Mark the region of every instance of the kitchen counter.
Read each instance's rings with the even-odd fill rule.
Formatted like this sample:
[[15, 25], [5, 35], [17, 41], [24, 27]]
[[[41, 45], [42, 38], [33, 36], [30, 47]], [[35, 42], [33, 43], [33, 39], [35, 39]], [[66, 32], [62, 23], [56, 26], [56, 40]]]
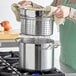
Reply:
[[18, 47], [18, 44], [15, 39], [19, 37], [20, 36], [19, 33], [12, 31], [5, 32], [7, 31], [3, 32], [5, 31], [1, 32], [0, 33], [0, 47]]
[[9, 32], [4, 31], [2, 32], [0, 32], [0, 40], [13, 40], [19, 37], [19, 33], [17, 33], [13, 31], [7, 31]]

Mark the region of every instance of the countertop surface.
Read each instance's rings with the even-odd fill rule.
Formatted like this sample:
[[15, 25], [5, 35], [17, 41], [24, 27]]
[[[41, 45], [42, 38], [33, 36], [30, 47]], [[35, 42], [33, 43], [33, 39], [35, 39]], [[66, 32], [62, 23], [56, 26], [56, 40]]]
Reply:
[[0, 40], [13, 40], [19, 37], [19, 33], [12, 31], [2, 31], [4, 32], [0, 32]]

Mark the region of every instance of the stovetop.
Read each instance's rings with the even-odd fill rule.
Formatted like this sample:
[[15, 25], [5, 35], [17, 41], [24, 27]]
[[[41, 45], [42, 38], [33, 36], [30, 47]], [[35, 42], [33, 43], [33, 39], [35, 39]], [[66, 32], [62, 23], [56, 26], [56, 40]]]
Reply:
[[28, 72], [27, 70], [23, 70], [18, 67], [19, 63], [19, 52], [15, 52], [9, 51], [11, 52], [0, 52], [0, 76], [65, 76], [63, 73], [55, 68], [53, 68], [49, 71], [48, 72], [34, 71], [30, 71]]

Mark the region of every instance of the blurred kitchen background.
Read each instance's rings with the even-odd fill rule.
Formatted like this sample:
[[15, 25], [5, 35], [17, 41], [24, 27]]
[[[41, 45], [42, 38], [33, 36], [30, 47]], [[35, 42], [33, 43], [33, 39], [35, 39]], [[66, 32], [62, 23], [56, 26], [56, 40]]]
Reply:
[[[7, 20], [11, 22], [12, 30], [17, 32], [20, 33], [20, 31], [21, 23], [16, 21], [15, 15], [14, 14], [11, 9], [11, 5], [14, 3], [16, 3], [20, 1], [21, 0], [0, 0], [0, 22], [4, 20]], [[55, 67], [58, 67], [56, 68], [60, 69], [59, 62], [60, 50], [60, 46], [57, 48], [55, 48]], [[58, 42], [59, 42], [59, 32], [58, 27], [54, 22], [54, 32], [52, 36], [50, 37], [53, 39]], [[52, 1], [53, 0], [44, 0], [46, 1], [42, 0], [30, 0], [45, 7], [46, 6], [50, 5]], [[19, 48], [17, 47], [9, 47], [11, 48], [7, 47], [0, 47], [0, 51], [11, 51], [9, 50], [14, 51], [19, 51]], [[1, 45], [5, 46], [6, 45], [10, 46], [8, 42], [8, 45], [7, 43], [1, 44], [0, 42], [0, 46]], [[11, 43], [11, 45], [12, 45], [12, 44]], [[15, 44], [14, 43], [14, 45], [15, 45]]]

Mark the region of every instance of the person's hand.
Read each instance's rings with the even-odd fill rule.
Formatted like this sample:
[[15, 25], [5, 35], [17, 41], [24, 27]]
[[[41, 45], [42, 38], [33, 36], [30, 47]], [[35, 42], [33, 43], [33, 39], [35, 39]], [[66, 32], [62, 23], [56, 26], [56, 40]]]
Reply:
[[69, 16], [70, 11], [70, 7], [62, 6], [58, 6], [58, 8], [54, 11], [53, 15], [58, 18], [65, 18]]
[[19, 5], [24, 6], [28, 5], [32, 5], [32, 2], [30, 1], [22, 1], [18, 2]]

